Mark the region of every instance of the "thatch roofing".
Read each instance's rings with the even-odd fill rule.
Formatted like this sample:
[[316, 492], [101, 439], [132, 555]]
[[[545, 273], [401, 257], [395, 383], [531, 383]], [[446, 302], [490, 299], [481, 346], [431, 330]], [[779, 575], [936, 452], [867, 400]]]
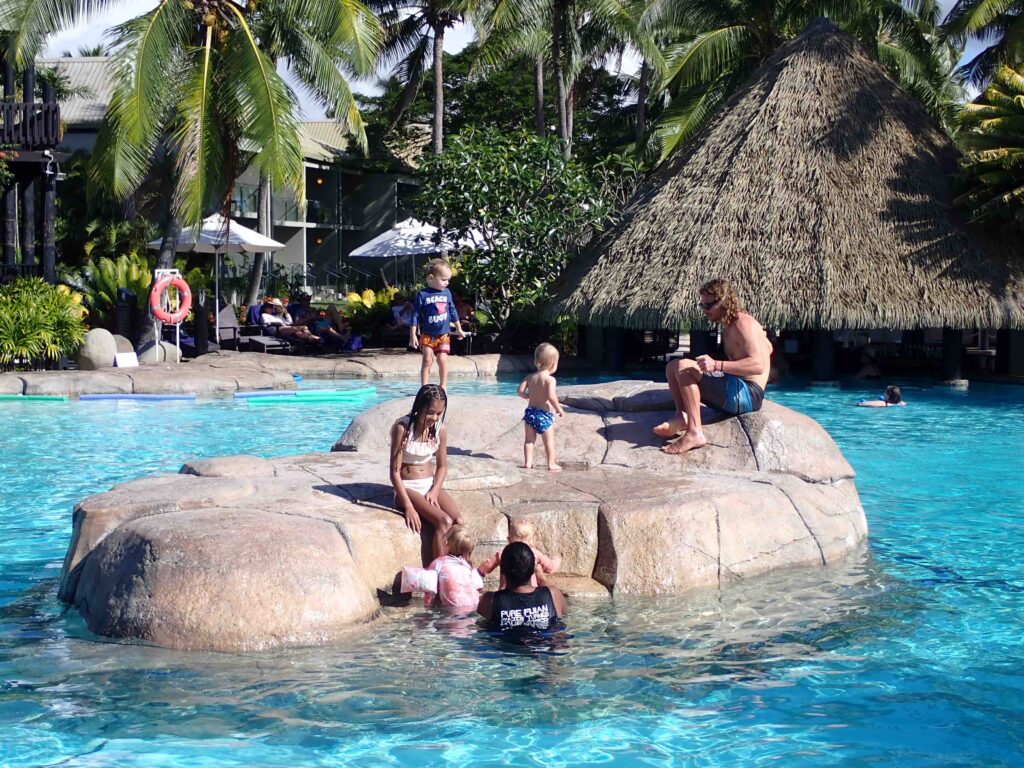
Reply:
[[696, 289], [710, 278], [725, 277], [733, 280], [747, 309], [767, 326], [807, 328], [1024, 327], [1024, 281], [1016, 260], [969, 233], [953, 205], [957, 151], [916, 100], [901, 89], [852, 37], [822, 18], [777, 51], [727, 103], [704, 130], [644, 182], [619, 222], [568, 268], [555, 312], [572, 314], [585, 324], [641, 328], [676, 328], [683, 317], [698, 318]]

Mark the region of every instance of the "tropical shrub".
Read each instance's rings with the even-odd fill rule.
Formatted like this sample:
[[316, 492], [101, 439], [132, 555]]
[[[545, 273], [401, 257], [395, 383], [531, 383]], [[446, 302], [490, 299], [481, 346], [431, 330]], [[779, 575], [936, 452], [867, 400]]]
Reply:
[[1012, 223], [1017, 228], [1024, 226], [1024, 142], [1020, 127], [1024, 122], [1024, 68], [1018, 71], [1001, 65], [993, 74], [993, 81], [975, 101], [963, 105], [960, 114], [960, 130], [957, 135], [957, 142], [964, 154], [961, 162], [965, 191], [956, 201], [969, 210], [973, 219], [980, 222], [997, 221]]
[[37, 277], [24, 277], [0, 287], [0, 367], [7, 369], [14, 367], [31, 369], [44, 368], [59, 360], [61, 356], [73, 354], [82, 343], [86, 330], [84, 320], [86, 311], [82, 305], [82, 296], [63, 285], [52, 285]]
[[390, 323], [392, 319], [391, 310], [392, 301], [397, 293], [397, 288], [387, 288], [377, 291], [366, 289], [361, 293], [351, 292], [347, 295], [344, 312], [351, 325], [354, 334], [363, 335], [371, 335], [379, 331], [384, 324]]
[[123, 254], [115, 259], [104, 257], [95, 260], [89, 259], [79, 272], [66, 272], [61, 275], [62, 281], [81, 292], [90, 313], [90, 324], [94, 327], [112, 327], [118, 288], [125, 288], [135, 293], [138, 308], [142, 308], [147, 299], [152, 277], [151, 260], [144, 254]]
[[612, 208], [580, 164], [563, 156], [557, 140], [524, 133], [503, 134], [493, 130], [470, 130], [454, 137], [443, 155], [426, 157], [421, 169], [422, 191], [417, 199], [418, 217], [427, 222], [444, 222], [445, 235], [456, 243], [474, 238], [481, 246], [463, 251], [456, 260], [478, 301], [478, 308], [503, 332], [513, 310], [542, 303], [550, 297], [552, 285], [570, 259], [603, 226]]

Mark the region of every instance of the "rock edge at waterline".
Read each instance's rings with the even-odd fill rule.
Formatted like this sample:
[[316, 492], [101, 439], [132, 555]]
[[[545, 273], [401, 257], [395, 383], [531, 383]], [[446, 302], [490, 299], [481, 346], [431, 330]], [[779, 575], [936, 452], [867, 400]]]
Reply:
[[[473, 559], [480, 561], [505, 543], [510, 517], [527, 516], [534, 524], [539, 549], [562, 558], [562, 572], [554, 580], [572, 596], [652, 595], [720, 585], [787, 566], [822, 566], [859, 547], [868, 532], [850, 467], [826, 432], [813, 420], [767, 401], [761, 412], [707, 426], [708, 447], [682, 458], [662, 455], [649, 428], [666, 417], [667, 389], [647, 381], [564, 388], [567, 415], [556, 427], [563, 473], [520, 470], [522, 401], [510, 396], [453, 396], [449, 409], [449, 489], [481, 543]], [[75, 507], [73, 534], [62, 572], [60, 598], [76, 606], [93, 632], [176, 648], [239, 651], [334, 642], [353, 626], [372, 618], [378, 607], [377, 590], [388, 590], [400, 566], [420, 562], [429, 543], [409, 531], [393, 508], [387, 476], [387, 437], [392, 420], [409, 409], [408, 399], [387, 402], [358, 416], [330, 453], [314, 453], [273, 459], [239, 456], [192, 461], [175, 474], [138, 479], [86, 499]], [[538, 442], [538, 466], [546, 460]]]

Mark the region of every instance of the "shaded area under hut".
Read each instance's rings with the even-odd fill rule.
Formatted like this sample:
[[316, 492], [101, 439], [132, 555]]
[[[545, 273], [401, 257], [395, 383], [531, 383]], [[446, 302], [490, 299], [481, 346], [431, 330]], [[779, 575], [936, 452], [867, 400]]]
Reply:
[[[963, 328], [1016, 329], [1024, 327], [1024, 260], [1002, 243], [969, 229], [954, 203], [958, 151], [915, 98], [901, 89], [852, 37], [822, 18], [779, 49], [696, 137], [643, 183], [619, 222], [568, 268], [554, 313], [574, 315], [592, 336], [603, 335], [606, 348], [622, 337], [606, 329], [674, 329], [687, 320], [699, 328], [696, 289], [710, 278], [727, 277], [735, 283], [746, 308], [768, 328], [814, 331], [815, 377], [830, 376], [834, 352], [833, 331], [844, 329], [944, 329], [945, 376], [957, 378]], [[1024, 334], [1012, 333], [1011, 367], [1024, 374]]]

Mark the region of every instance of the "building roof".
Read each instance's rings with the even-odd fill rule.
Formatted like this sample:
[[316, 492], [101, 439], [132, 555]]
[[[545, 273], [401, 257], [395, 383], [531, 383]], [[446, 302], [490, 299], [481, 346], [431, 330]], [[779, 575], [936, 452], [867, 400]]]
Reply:
[[[69, 129], [95, 129], [103, 119], [114, 88], [113, 59], [109, 57], [68, 57], [60, 58], [37, 59], [37, 66], [56, 67], [68, 78], [70, 87], [74, 89], [87, 89], [88, 95], [72, 97], [61, 104], [61, 119]], [[324, 162], [336, 161], [350, 145], [344, 125], [332, 120], [300, 121], [300, 142], [304, 158], [310, 160]]]
[[854, 39], [827, 20], [816, 20], [801, 35], [780, 48], [724, 106], [704, 130], [647, 179], [625, 211], [623, 219], [568, 268], [555, 312], [572, 314], [585, 324], [641, 328], [676, 328], [685, 318], [698, 319], [696, 289], [710, 278], [731, 278], [748, 310], [767, 326], [806, 328], [1024, 327], [1024, 286], [1019, 259], [1013, 259], [966, 228], [953, 205], [957, 150], [915, 99], [900, 88]]
[[55, 67], [63, 74], [68, 77], [70, 86], [75, 89], [87, 89], [88, 95], [72, 97], [61, 104], [61, 119], [67, 126], [77, 128], [95, 127], [102, 121], [113, 92], [113, 79], [111, 69], [112, 60], [108, 57], [67, 57], [59, 58], [37, 59], [37, 66], [48, 67]]

